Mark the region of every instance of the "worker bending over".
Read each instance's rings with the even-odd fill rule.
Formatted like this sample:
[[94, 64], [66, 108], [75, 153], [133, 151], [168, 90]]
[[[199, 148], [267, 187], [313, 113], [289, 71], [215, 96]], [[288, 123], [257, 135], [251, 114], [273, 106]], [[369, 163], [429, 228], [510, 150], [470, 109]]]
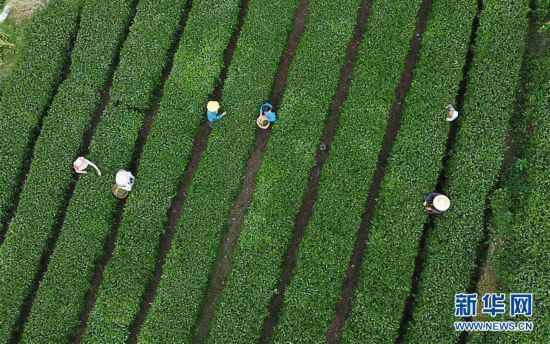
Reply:
[[213, 124], [217, 121], [221, 120], [226, 114], [224, 111], [221, 115], [217, 113], [221, 105], [216, 101], [209, 101], [207, 104], [207, 117], [210, 127], [213, 127]]
[[259, 116], [257, 120], [257, 124], [260, 128], [265, 129], [269, 127], [271, 123], [275, 122], [277, 118], [276, 114], [273, 110], [273, 106], [269, 103], [265, 103], [260, 107], [259, 112]]
[[99, 176], [101, 176], [101, 172], [97, 166], [94, 163], [87, 159], [83, 157], [78, 157], [73, 163], [73, 167], [76, 173], [83, 174], [87, 174], [87, 171], [84, 170], [89, 166], [93, 167]]
[[119, 170], [115, 177], [115, 183], [112, 188], [113, 195], [118, 198], [125, 198], [132, 189], [135, 181], [135, 177], [133, 176], [131, 172], [123, 170]]
[[449, 209], [450, 205], [450, 201], [448, 197], [440, 193], [432, 192], [425, 197], [424, 206], [426, 211], [430, 214], [440, 214]]
[[453, 106], [452, 104], [448, 104], [446, 108], [447, 110], [447, 115], [446, 119], [448, 122], [452, 122], [453, 121], [458, 117], [459, 113]]
[[273, 106], [269, 103], [264, 103], [260, 108], [260, 115], [267, 117], [267, 120], [271, 123], [275, 122], [276, 120], [276, 114], [277, 113], [273, 112]]

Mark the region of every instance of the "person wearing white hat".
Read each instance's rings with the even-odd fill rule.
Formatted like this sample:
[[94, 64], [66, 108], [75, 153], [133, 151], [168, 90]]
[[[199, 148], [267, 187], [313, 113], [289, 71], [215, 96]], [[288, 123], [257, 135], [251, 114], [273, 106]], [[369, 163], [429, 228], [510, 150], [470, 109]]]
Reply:
[[115, 183], [112, 188], [113, 194], [118, 198], [125, 198], [132, 189], [133, 185], [135, 181], [135, 177], [131, 174], [133, 173], [123, 170], [119, 170], [115, 177]]
[[215, 101], [209, 101], [207, 104], [207, 117], [210, 127], [213, 127], [213, 124], [217, 121], [222, 119], [226, 114], [226, 112], [223, 112], [220, 116], [218, 113], [220, 106], [219, 102]]
[[450, 208], [450, 201], [448, 197], [440, 193], [432, 192], [426, 196], [423, 204], [426, 210], [430, 214], [440, 214], [444, 212]]
[[453, 121], [458, 117], [459, 113], [453, 106], [452, 104], [448, 104], [446, 108], [447, 112], [447, 116], [446, 119], [448, 122], [452, 122]]
[[97, 166], [93, 163], [87, 159], [83, 157], [78, 157], [73, 163], [73, 167], [76, 173], [83, 174], [87, 174], [87, 171], [84, 170], [89, 166], [92, 166], [96, 171], [99, 176], [101, 176], [101, 172]]

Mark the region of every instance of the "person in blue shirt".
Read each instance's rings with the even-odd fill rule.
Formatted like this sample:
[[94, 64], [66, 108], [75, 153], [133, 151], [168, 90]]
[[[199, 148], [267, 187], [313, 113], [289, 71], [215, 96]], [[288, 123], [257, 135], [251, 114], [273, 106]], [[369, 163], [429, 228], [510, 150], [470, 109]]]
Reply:
[[217, 121], [221, 120], [226, 114], [226, 112], [224, 112], [220, 115], [218, 112], [220, 105], [217, 101], [209, 101], [207, 104], [207, 117], [210, 127], [213, 127], [213, 124]]
[[264, 103], [260, 108], [260, 116], [264, 116], [267, 118], [268, 122], [272, 123], [276, 121], [277, 117], [276, 118], [276, 114], [273, 110], [273, 106], [269, 103]]

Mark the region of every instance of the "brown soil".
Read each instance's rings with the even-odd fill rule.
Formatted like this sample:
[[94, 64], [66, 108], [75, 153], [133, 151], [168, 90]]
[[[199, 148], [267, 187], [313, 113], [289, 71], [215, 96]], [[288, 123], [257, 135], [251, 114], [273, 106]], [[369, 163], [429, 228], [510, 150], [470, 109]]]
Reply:
[[[247, 208], [250, 203], [257, 179], [257, 174], [266, 149], [271, 132], [271, 128], [266, 130], [257, 129], [252, 151], [246, 166], [242, 188], [229, 215], [227, 232], [218, 252], [215, 266], [209, 281], [209, 286], [203, 307], [196, 326], [195, 336], [192, 341], [199, 343], [204, 342], [208, 334], [216, 306], [231, 268], [231, 264], [234, 250], [242, 229]], [[273, 83], [271, 95], [271, 102], [276, 109], [280, 104], [287, 82], [291, 64], [294, 57], [305, 26], [307, 16], [308, 0], [301, 0], [295, 13], [293, 26], [289, 34], [285, 51], [279, 62], [279, 67]]]
[[[494, 255], [496, 251], [500, 249], [508, 241], [504, 238], [498, 238], [490, 243], [488, 248], [486, 260], [482, 270], [481, 276], [479, 282], [477, 286], [477, 291], [480, 296], [486, 293], [495, 293], [499, 290], [498, 286], [498, 282], [496, 277], [488, 260]], [[480, 307], [478, 314], [482, 314]], [[479, 306], [481, 307], [481, 303]]]
[[[140, 310], [130, 328], [131, 333], [128, 342], [131, 343], [137, 343], [137, 339], [141, 328], [149, 312], [150, 306], [154, 299], [163, 271], [163, 266], [167, 255], [170, 250], [176, 225], [178, 221], [187, 191], [192, 181], [199, 164], [202, 153], [206, 149], [211, 129], [207, 122], [204, 122], [194, 138], [194, 144], [176, 196], [172, 201], [168, 214], [169, 219], [166, 225], [165, 231], [159, 245], [159, 254], [153, 275], [147, 286], [140, 305]], [[228, 72], [247, 11], [248, 7], [248, 0], [242, 0], [237, 20], [238, 24], [230, 39], [229, 44], [224, 53], [224, 65], [211, 99], [220, 99], [221, 95]]]
[[341, 298], [336, 308], [336, 312], [333, 321], [326, 334], [327, 343], [336, 343], [340, 342], [344, 324], [351, 309], [351, 302], [356, 288], [365, 249], [368, 234], [381, 184], [384, 176], [384, 170], [387, 164], [388, 157], [399, 128], [402, 111], [402, 106], [413, 79], [413, 72], [421, 46], [422, 35], [427, 25], [427, 20], [433, 0], [424, 0], [418, 12], [415, 33], [411, 39], [409, 52], [406, 58], [404, 69], [396, 93], [396, 97], [389, 114], [389, 119], [381, 150], [378, 157], [377, 166], [370, 186], [363, 216], [347, 272], [342, 285]]

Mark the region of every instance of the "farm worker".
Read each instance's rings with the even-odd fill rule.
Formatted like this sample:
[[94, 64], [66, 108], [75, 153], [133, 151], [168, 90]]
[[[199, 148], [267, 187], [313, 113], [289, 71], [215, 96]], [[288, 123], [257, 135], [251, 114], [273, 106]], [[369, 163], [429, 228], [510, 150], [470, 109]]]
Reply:
[[213, 127], [213, 124], [217, 121], [222, 119], [226, 114], [226, 112], [223, 112], [220, 116], [218, 113], [219, 107], [220, 109], [220, 104], [216, 101], [209, 101], [207, 104], [207, 118], [210, 126]]
[[440, 214], [449, 209], [450, 205], [450, 201], [448, 197], [440, 193], [432, 192], [426, 196], [423, 204], [427, 212], [431, 214]]
[[131, 174], [133, 173], [123, 170], [119, 170], [116, 175], [115, 179], [115, 183], [112, 188], [113, 194], [118, 198], [123, 198], [127, 196], [130, 191], [131, 191], [135, 181], [135, 177]]
[[459, 113], [453, 106], [452, 104], [448, 104], [446, 108], [447, 110], [447, 115], [446, 119], [448, 122], [452, 122], [453, 121], [458, 117]]
[[78, 157], [73, 163], [73, 167], [76, 173], [83, 174], [87, 174], [87, 171], [84, 170], [89, 166], [92, 166], [96, 171], [99, 176], [101, 176], [101, 172], [97, 166], [93, 163], [87, 159], [83, 157]]
[[260, 107], [259, 112], [259, 116], [257, 120], [257, 124], [260, 128], [265, 129], [267, 129], [271, 123], [275, 122], [277, 118], [276, 114], [273, 110], [273, 106], [269, 103], [265, 103]]

